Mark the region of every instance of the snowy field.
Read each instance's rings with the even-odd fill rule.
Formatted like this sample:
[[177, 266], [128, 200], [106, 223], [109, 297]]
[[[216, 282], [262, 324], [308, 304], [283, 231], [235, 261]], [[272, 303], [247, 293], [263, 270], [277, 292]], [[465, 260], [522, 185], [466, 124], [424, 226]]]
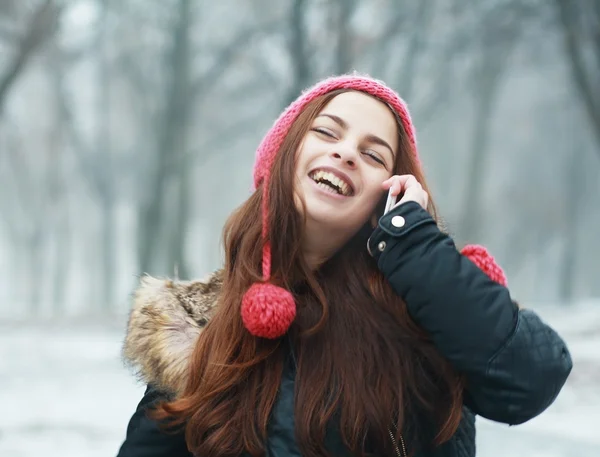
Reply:
[[[124, 435], [127, 422], [143, 392], [143, 386], [137, 384], [120, 362], [120, 347], [123, 334], [122, 325], [32, 324], [0, 323], [0, 404], [2, 408], [0, 419], [0, 457], [114, 457]], [[575, 367], [567, 385], [551, 408], [539, 417], [521, 426], [509, 427], [478, 419], [478, 457], [600, 457], [600, 302], [594, 306], [590, 304], [558, 311], [544, 307], [542, 315], [566, 338], [574, 358]]]

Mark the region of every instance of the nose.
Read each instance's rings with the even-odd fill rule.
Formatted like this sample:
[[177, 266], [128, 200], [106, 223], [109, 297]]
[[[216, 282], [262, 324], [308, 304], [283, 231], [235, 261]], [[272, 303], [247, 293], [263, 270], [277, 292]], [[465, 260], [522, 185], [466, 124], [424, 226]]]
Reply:
[[344, 165], [352, 169], [356, 168], [357, 164], [357, 152], [355, 148], [351, 146], [346, 144], [338, 143], [336, 148], [329, 154], [336, 162], [340, 162]]

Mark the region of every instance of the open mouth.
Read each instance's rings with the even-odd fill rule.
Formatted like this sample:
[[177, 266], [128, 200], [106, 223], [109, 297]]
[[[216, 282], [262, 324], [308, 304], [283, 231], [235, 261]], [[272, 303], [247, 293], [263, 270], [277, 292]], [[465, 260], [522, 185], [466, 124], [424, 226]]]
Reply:
[[347, 182], [343, 179], [331, 172], [323, 170], [315, 170], [308, 175], [320, 187], [324, 190], [329, 191], [344, 196], [351, 196], [353, 193], [353, 189], [350, 183]]

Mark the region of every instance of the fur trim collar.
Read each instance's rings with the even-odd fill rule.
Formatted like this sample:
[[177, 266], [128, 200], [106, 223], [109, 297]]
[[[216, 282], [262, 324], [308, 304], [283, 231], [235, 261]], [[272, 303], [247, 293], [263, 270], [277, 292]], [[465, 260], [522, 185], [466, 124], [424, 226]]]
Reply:
[[134, 295], [133, 305], [129, 318], [123, 350], [123, 357], [127, 365], [133, 368], [143, 382], [151, 384], [160, 389], [177, 394], [183, 392], [187, 379], [188, 362], [200, 332], [214, 313], [217, 301], [222, 285], [223, 275], [221, 270], [204, 279], [197, 281], [175, 281], [144, 276]]

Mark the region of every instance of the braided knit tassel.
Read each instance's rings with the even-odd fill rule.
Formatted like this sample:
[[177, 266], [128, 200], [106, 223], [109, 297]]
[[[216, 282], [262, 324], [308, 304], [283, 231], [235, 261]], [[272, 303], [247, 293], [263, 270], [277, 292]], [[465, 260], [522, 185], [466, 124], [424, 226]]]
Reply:
[[264, 180], [262, 210], [263, 228], [262, 232], [263, 242], [262, 266], [263, 274], [263, 282], [255, 283], [247, 290], [242, 299], [241, 310], [242, 321], [247, 330], [253, 335], [259, 337], [273, 339], [283, 336], [288, 330], [296, 315], [296, 305], [292, 294], [287, 290], [270, 283], [271, 275], [271, 244], [267, 241], [268, 229], [268, 179]]
[[507, 279], [503, 270], [497, 263], [492, 255], [491, 255], [486, 248], [480, 245], [467, 245], [461, 250], [461, 254], [467, 257], [494, 281], [506, 287], [507, 285]]

